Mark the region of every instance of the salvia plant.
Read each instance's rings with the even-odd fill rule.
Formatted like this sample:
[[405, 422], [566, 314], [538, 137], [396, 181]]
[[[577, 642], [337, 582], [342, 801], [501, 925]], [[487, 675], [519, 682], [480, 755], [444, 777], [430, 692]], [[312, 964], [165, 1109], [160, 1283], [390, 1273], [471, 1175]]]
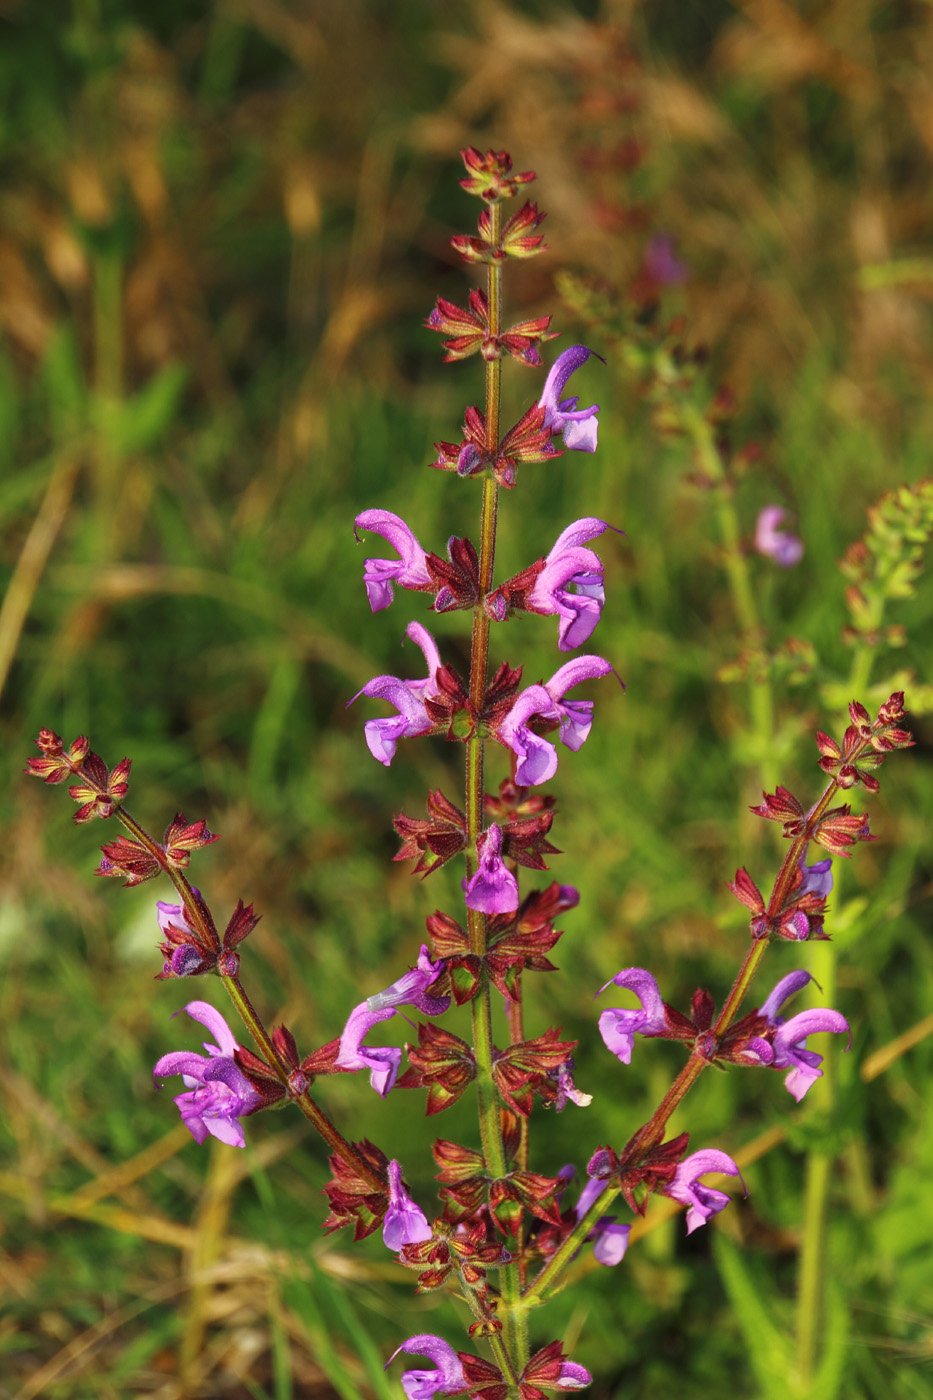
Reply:
[[[541, 472], [564, 453], [596, 451], [599, 409], [568, 390], [595, 352], [575, 344], [554, 358], [537, 397], [515, 424], [503, 428], [500, 391], [503, 360], [539, 372], [551, 317], [504, 323], [502, 281], [509, 262], [543, 253], [542, 212], [530, 201], [506, 218], [503, 206], [535, 177], [514, 171], [508, 153], [467, 149], [462, 187], [483, 204], [475, 233], [451, 239], [465, 263], [485, 268], [485, 290], [473, 289], [464, 307], [439, 298], [425, 325], [443, 336], [448, 362], [478, 354], [485, 370], [485, 405], [466, 408], [461, 440], [440, 442], [434, 466], [479, 495], [478, 541], [453, 536], [443, 557], [423, 547], [409, 522], [377, 506], [356, 516], [357, 535], [384, 540], [390, 557], [365, 559], [363, 581], [373, 613], [390, 608], [398, 588], [427, 595], [433, 612], [464, 611], [472, 621], [469, 674], [445, 662], [431, 632], [417, 619], [403, 629], [424, 658], [418, 676], [376, 675], [353, 699], [386, 705], [393, 713], [364, 718], [365, 743], [378, 763], [392, 764], [401, 741], [437, 735], [463, 747], [465, 779], [463, 795], [429, 790], [423, 815], [394, 817], [403, 858], [424, 878], [450, 861], [462, 861], [462, 902], [426, 919], [427, 940], [400, 948], [400, 976], [350, 1009], [341, 1037], [304, 1054], [287, 1025], [267, 1028], [248, 994], [241, 948], [258, 923], [253, 907], [242, 902], [222, 921], [186, 874], [193, 853], [217, 839], [204, 822], [177, 815], [157, 840], [125, 808], [131, 761], [109, 768], [82, 736], [69, 745], [45, 729], [27, 771], [51, 784], [68, 783], [79, 823], [116, 817], [126, 833], [104, 844], [97, 873], [134, 886], [164, 873], [174, 886], [175, 900], [156, 904], [163, 979], [213, 976], [233, 1003], [254, 1045], [244, 1046], [214, 1003], [195, 997], [185, 1010], [210, 1035], [202, 1050], [169, 1050], [154, 1066], [155, 1081], [182, 1079], [175, 1102], [192, 1137], [242, 1147], [251, 1116], [289, 1102], [307, 1117], [331, 1149], [325, 1230], [352, 1227], [357, 1241], [380, 1229], [385, 1245], [415, 1275], [417, 1292], [448, 1287], [468, 1306], [470, 1349], [428, 1332], [398, 1339], [410, 1366], [400, 1377], [408, 1400], [450, 1395], [538, 1400], [544, 1391], [586, 1388], [591, 1374], [543, 1331], [541, 1306], [561, 1287], [566, 1266], [586, 1247], [607, 1268], [623, 1263], [631, 1229], [624, 1212], [645, 1213], [651, 1195], [665, 1195], [685, 1208], [688, 1233], [705, 1225], [744, 1186], [735, 1160], [714, 1145], [667, 1135], [668, 1121], [688, 1091], [710, 1065], [779, 1072], [797, 1103], [822, 1074], [821, 1056], [806, 1043], [816, 1032], [850, 1033], [845, 1015], [832, 1008], [788, 1009], [811, 975], [782, 965], [766, 993], [750, 990], [770, 944], [823, 939], [833, 860], [872, 838], [867, 817], [844, 800], [850, 788], [878, 791], [877, 771], [889, 751], [909, 746], [902, 692], [895, 692], [873, 713], [853, 699], [842, 738], [816, 733], [822, 790], [799, 795], [779, 784], [752, 811], [782, 828], [787, 853], [771, 883], [740, 868], [730, 886], [748, 923], [736, 979], [718, 1004], [701, 988], [685, 1010], [670, 1006], [650, 969], [606, 967], [597, 1026], [607, 1051], [626, 1067], [639, 1037], [681, 1041], [686, 1061], [649, 1118], [623, 1142], [601, 1143], [574, 1075], [574, 1043], [552, 1028], [530, 1039], [524, 1029], [524, 997], [531, 974], [550, 972], [563, 916], [579, 903], [575, 887], [555, 882], [523, 889], [524, 873], [547, 871], [556, 801], [544, 788], [556, 775], [560, 751], [580, 751], [594, 722], [594, 702], [577, 693], [583, 682], [602, 681], [603, 704], [617, 703], [623, 689], [612, 660], [586, 650], [605, 604], [603, 567], [592, 543], [617, 526], [589, 515], [568, 523], [547, 554], [504, 581], [495, 576], [497, 514], [501, 493], [540, 488]], [[440, 1200], [428, 1211], [411, 1198], [402, 1162], [388, 1157], [373, 1140], [347, 1141], [327, 1109], [326, 1076], [362, 1075], [380, 1101], [405, 1089], [424, 1089], [428, 1116], [438, 1115], [468, 1092], [475, 1100], [479, 1130], [469, 1144], [440, 1137], [432, 1144]], [[516, 611], [555, 619], [558, 657], [548, 679], [526, 683], [520, 665], [498, 658], [504, 623]], [[538, 1107], [583, 1114], [592, 1146], [553, 1177], [536, 1170], [530, 1131]], [[758, 547], [788, 565], [796, 548], [775, 514], [760, 523]], [[443, 1020], [451, 1008], [470, 1006], [470, 1037], [456, 1034]], [[853, 581], [868, 576], [865, 550], [850, 560]], [[417, 1036], [403, 1047], [393, 1042], [415, 1015]]]

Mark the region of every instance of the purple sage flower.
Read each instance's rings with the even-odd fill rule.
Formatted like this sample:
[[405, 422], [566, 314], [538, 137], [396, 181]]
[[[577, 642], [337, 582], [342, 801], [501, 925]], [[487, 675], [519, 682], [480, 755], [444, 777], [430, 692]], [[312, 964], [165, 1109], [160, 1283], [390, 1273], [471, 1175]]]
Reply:
[[387, 1248], [397, 1253], [404, 1245], [423, 1242], [432, 1238], [433, 1231], [424, 1214], [407, 1193], [403, 1185], [400, 1165], [397, 1160], [391, 1160], [388, 1170], [390, 1204], [383, 1221], [383, 1239]]
[[498, 824], [493, 824], [478, 839], [479, 862], [477, 870], [469, 881], [464, 878], [465, 901], [467, 908], [490, 914], [513, 912], [519, 905], [519, 892], [516, 878], [508, 869], [501, 857], [502, 843], [502, 831]]
[[663, 1001], [656, 981], [650, 973], [643, 969], [633, 967], [621, 970], [616, 976], [604, 985], [596, 995], [600, 995], [612, 984], [632, 990], [641, 1004], [638, 1009], [609, 1008], [601, 1013], [598, 1024], [599, 1032], [606, 1046], [623, 1064], [630, 1065], [635, 1033], [649, 1037], [664, 1035], [668, 1028]]
[[791, 533], [778, 528], [787, 512], [779, 505], [770, 505], [763, 508], [758, 515], [754, 539], [755, 548], [761, 554], [772, 559], [782, 567], [789, 568], [799, 563], [804, 551], [803, 541]]
[[[615, 1216], [599, 1217], [586, 1239], [594, 1244], [594, 1258], [602, 1265], [609, 1267], [619, 1264], [624, 1257], [628, 1247], [631, 1225], [616, 1223]], [[583, 1189], [574, 1209], [578, 1223], [605, 1189], [605, 1181], [590, 1179]]]
[[398, 716], [367, 721], [364, 726], [367, 745], [375, 758], [386, 766], [390, 766], [399, 739], [427, 733], [434, 725], [425, 708], [424, 700], [439, 695], [436, 675], [441, 663], [437, 647], [431, 634], [418, 622], [410, 622], [405, 633], [418, 645], [424, 654], [428, 667], [428, 675], [425, 679], [405, 680], [389, 675], [378, 676], [366, 684], [348, 704], [352, 704], [361, 695], [386, 700], [396, 708]]
[[593, 1096], [577, 1089], [574, 1080], [574, 1063], [572, 1059], [568, 1059], [554, 1070], [549, 1072], [548, 1078], [555, 1082], [557, 1087], [557, 1096], [554, 1103], [555, 1112], [562, 1112], [568, 1101], [573, 1103], [578, 1107], [586, 1107], [591, 1104]]
[[849, 1033], [851, 1042], [850, 1028], [845, 1018], [834, 1010], [822, 1008], [806, 1010], [787, 1020], [778, 1014], [782, 1004], [813, 979], [807, 971], [799, 970], [788, 974], [779, 981], [760, 1008], [760, 1012], [776, 1030], [773, 1036], [771, 1068], [789, 1070], [785, 1078], [785, 1086], [797, 1102], [801, 1101], [815, 1081], [822, 1076], [822, 1055], [806, 1049], [806, 1036], [823, 1032]]
[[574, 752], [585, 742], [592, 725], [593, 701], [564, 701], [566, 692], [585, 680], [603, 676], [615, 670], [610, 663], [595, 655], [583, 655], [562, 666], [547, 683], [531, 685], [518, 696], [499, 728], [499, 737], [518, 757], [514, 781], [523, 786], [536, 785], [550, 780], [557, 768], [558, 761], [555, 746], [527, 727], [534, 716], [540, 715], [544, 720], [559, 723], [559, 740]]
[[538, 576], [525, 603], [526, 609], [541, 614], [555, 614], [559, 616], [558, 646], [561, 651], [572, 651], [587, 641], [599, 621], [605, 598], [602, 563], [596, 553], [582, 546], [611, 528], [598, 518], [583, 518], [568, 526], [558, 538], [545, 560], [545, 567]]
[[643, 256], [642, 268], [645, 276], [653, 284], [660, 287], [681, 283], [686, 280], [689, 273], [689, 267], [675, 255], [674, 240], [667, 234], [656, 234], [650, 239]]
[[378, 509], [363, 511], [355, 520], [355, 529], [371, 531], [382, 536], [401, 555], [399, 560], [368, 559], [364, 560], [364, 583], [371, 608], [374, 613], [387, 607], [393, 602], [395, 582], [405, 588], [423, 591], [432, 590], [434, 586], [426, 565], [426, 555], [413, 532], [401, 518], [389, 511]]
[[707, 1223], [708, 1219], [717, 1214], [729, 1204], [730, 1198], [725, 1192], [702, 1184], [700, 1178], [707, 1173], [716, 1172], [741, 1177], [739, 1169], [731, 1157], [719, 1150], [705, 1149], [692, 1154], [679, 1165], [672, 1180], [665, 1189], [665, 1194], [688, 1206], [686, 1218], [688, 1235]]
[[578, 409], [578, 397], [561, 400], [561, 396], [571, 375], [587, 361], [594, 352], [581, 345], [569, 346], [555, 361], [547, 377], [539, 404], [547, 409], [543, 427], [550, 429], [553, 435], [562, 434], [565, 449], [595, 453], [597, 442], [599, 404], [595, 404], [584, 410]]
[[363, 1043], [367, 1035], [377, 1024], [392, 1019], [400, 1005], [413, 1005], [427, 1015], [438, 1015], [447, 1010], [450, 1003], [450, 996], [432, 997], [427, 994], [427, 989], [437, 978], [444, 965], [444, 960], [432, 962], [426, 945], [422, 945], [416, 966], [384, 990], [373, 995], [353, 1009], [344, 1027], [335, 1063], [338, 1068], [350, 1071], [369, 1070], [371, 1087], [384, 1098], [395, 1085], [401, 1062], [401, 1048], [368, 1046]]
[[805, 854], [798, 863], [803, 877], [803, 882], [794, 892], [797, 897], [808, 892], [826, 899], [833, 889], [832, 858], [828, 857], [809, 866], [805, 865]]
[[238, 1044], [224, 1017], [211, 1005], [202, 1001], [192, 1001], [183, 1009], [194, 1019], [206, 1027], [218, 1044], [203, 1042], [206, 1056], [191, 1052], [172, 1052], [160, 1058], [152, 1070], [155, 1079], [181, 1074], [186, 1091], [174, 1097], [183, 1122], [199, 1145], [210, 1135], [227, 1145], [245, 1147], [245, 1135], [239, 1119], [254, 1111], [261, 1104], [260, 1096], [234, 1062], [233, 1056]]
[[427, 945], [421, 944], [417, 965], [384, 990], [367, 998], [366, 1006], [371, 1013], [402, 1005], [412, 1005], [428, 1016], [437, 1016], [446, 1011], [450, 1004], [450, 995], [436, 997], [427, 995], [426, 989], [439, 977], [446, 964], [446, 959], [432, 961]]
[[408, 1339], [395, 1351], [386, 1364], [386, 1369], [400, 1352], [429, 1358], [436, 1369], [409, 1370], [403, 1373], [401, 1379], [402, 1387], [408, 1400], [430, 1400], [435, 1394], [446, 1395], [467, 1389], [461, 1361], [451, 1346], [438, 1336], [430, 1334], [418, 1334]]
[[392, 1006], [376, 1012], [370, 1012], [365, 1001], [353, 1009], [344, 1027], [335, 1064], [337, 1068], [350, 1071], [369, 1070], [371, 1087], [383, 1098], [394, 1088], [399, 1071], [402, 1053], [399, 1047], [372, 1047], [363, 1045], [364, 1038], [374, 1026], [393, 1017], [396, 1013]]

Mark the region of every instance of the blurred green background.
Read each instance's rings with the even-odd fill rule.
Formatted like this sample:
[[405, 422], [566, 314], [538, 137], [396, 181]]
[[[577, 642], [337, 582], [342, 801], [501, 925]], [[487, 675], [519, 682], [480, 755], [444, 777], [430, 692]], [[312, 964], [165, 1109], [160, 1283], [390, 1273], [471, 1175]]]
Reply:
[[[829, 921], [834, 948], [772, 950], [766, 985], [804, 960], [854, 1027], [852, 1054], [827, 1048], [831, 1075], [797, 1109], [776, 1075], [707, 1074], [673, 1125], [747, 1160], [748, 1197], [686, 1242], [682, 1218], [661, 1220], [614, 1271], [588, 1267], [539, 1322], [539, 1344], [558, 1335], [597, 1376], [594, 1397], [850, 1397], [933, 1397], [933, 1119], [928, 1111], [933, 953], [929, 937], [930, 581], [896, 569], [933, 527], [928, 494], [876, 533], [868, 600], [878, 645], [852, 644], [841, 559], [882, 492], [928, 474], [931, 436], [933, 18], [929, 5], [885, 0], [523, 0], [216, 0], [3, 0], [0, 4], [0, 571], [0, 705], [7, 788], [2, 859], [0, 1395], [28, 1397], [401, 1395], [381, 1363], [406, 1335], [434, 1331], [463, 1346], [462, 1318], [446, 1296], [417, 1297], [380, 1242], [321, 1236], [326, 1156], [303, 1122], [269, 1115], [252, 1123], [247, 1152], [195, 1147], [149, 1073], [158, 1055], [201, 1039], [177, 1008], [217, 984], [156, 984], [155, 885], [128, 891], [90, 877], [105, 828], [74, 828], [67, 799], [19, 776], [39, 726], [89, 735], [106, 760], [134, 757], [130, 810], [156, 832], [181, 808], [223, 836], [192, 868], [217, 913], [252, 899], [264, 918], [245, 951], [246, 982], [268, 1021], [286, 1019], [305, 1051], [337, 1034], [351, 1005], [395, 979], [415, 956], [428, 912], [455, 904], [449, 869], [424, 887], [392, 859], [391, 812], [419, 813], [427, 784], [458, 796], [461, 754], [440, 742], [403, 745], [390, 772], [373, 762], [361, 738], [367, 703], [344, 706], [371, 674], [415, 666], [399, 644], [408, 619], [432, 620], [416, 594], [370, 615], [351, 518], [373, 505], [403, 513], [428, 549], [477, 528], [478, 490], [426, 468], [482, 389], [477, 360], [443, 368], [438, 342], [420, 326], [437, 293], [463, 302], [468, 281], [446, 241], [477, 213], [457, 184], [460, 146], [508, 147], [548, 215], [549, 255], [516, 269], [505, 290], [514, 316], [554, 312], [554, 327], [600, 351], [572, 388], [602, 404], [599, 454], [525, 469], [501, 509], [500, 579], [544, 554], [570, 519], [598, 514], [627, 532], [601, 542], [609, 598], [592, 648], [614, 661], [629, 690], [595, 689], [598, 722], [580, 755], [561, 754], [554, 876], [582, 890], [551, 975], [526, 978], [530, 1035], [555, 1023], [580, 1040], [576, 1075], [594, 1106], [533, 1119], [533, 1166], [550, 1173], [642, 1123], [682, 1060], [676, 1046], [644, 1042], [624, 1071], [597, 1039], [592, 992], [625, 964], [650, 965], [669, 1000], [685, 1007], [698, 982], [722, 997], [746, 945], [745, 919], [724, 885], [741, 863], [765, 886], [782, 854], [777, 832], [747, 814], [766, 782], [816, 798], [815, 727], [841, 734], [854, 685], [867, 703], [905, 684], [920, 744], [887, 764], [869, 809], [878, 840], [842, 863]], [[372, 1135], [430, 1201], [430, 1137], [476, 1138], [470, 1102], [426, 1125], [420, 1092], [377, 1100], [360, 1076], [318, 1085], [349, 1136]], [[655, 234], [673, 238], [690, 277], [667, 291], [654, 320], [636, 307], [642, 257]], [[749, 550], [758, 510], [782, 503], [806, 550], [791, 572]], [[502, 636], [531, 680], [558, 666], [554, 621], [518, 617]], [[746, 570], [762, 631], [752, 648], [728, 584], [728, 558]], [[762, 451], [726, 494], [697, 479], [754, 439]], [[540, 375], [509, 365], [504, 394], [513, 419], [539, 391]], [[448, 658], [465, 658], [463, 617], [437, 619]], [[709, 347], [699, 368], [670, 349]], [[723, 555], [731, 519], [742, 552]]]

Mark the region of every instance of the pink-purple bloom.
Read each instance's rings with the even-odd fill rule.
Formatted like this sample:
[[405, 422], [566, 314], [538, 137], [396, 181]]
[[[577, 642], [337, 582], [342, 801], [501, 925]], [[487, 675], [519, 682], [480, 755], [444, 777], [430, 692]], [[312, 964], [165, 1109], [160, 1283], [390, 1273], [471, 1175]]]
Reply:
[[822, 1055], [806, 1048], [806, 1036], [823, 1032], [850, 1033], [848, 1022], [839, 1012], [824, 1008], [806, 1010], [787, 1020], [778, 1014], [783, 1003], [812, 980], [808, 972], [799, 970], [790, 973], [780, 980], [760, 1008], [760, 1012], [776, 1030], [771, 1044], [772, 1058], [767, 1062], [774, 1069], [788, 1069], [784, 1085], [797, 1102], [801, 1101], [815, 1081], [822, 1076]]
[[386, 1369], [400, 1352], [429, 1358], [435, 1369], [416, 1369], [403, 1372], [401, 1379], [402, 1387], [408, 1400], [429, 1400], [436, 1395], [447, 1395], [466, 1389], [466, 1384], [462, 1364], [451, 1346], [438, 1336], [431, 1334], [418, 1334], [408, 1339], [395, 1351], [386, 1364]]
[[390, 1203], [383, 1222], [383, 1239], [387, 1248], [397, 1253], [404, 1245], [423, 1242], [432, 1238], [433, 1231], [425, 1215], [404, 1189], [399, 1161], [393, 1159], [389, 1164], [388, 1173]]
[[431, 634], [418, 622], [410, 622], [405, 633], [422, 649], [428, 668], [428, 675], [425, 679], [407, 680], [387, 675], [377, 676], [366, 684], [348, 704], [352, 704], [360, 695], [387, 700], [399, 713], [394, 717], [370, 720], [365, 723], [364, 730], [368, 747], [375, 758], [386, 766], [390, 766], [399, 739], [425, 733], [434, 726], [425, 708], [424, 699], [436, 697], [440, 692], [435, 677], [441, 665], [438, 649]]
[[687, 1206], [686, 1222], [688, 1235], [701, 1226], [727, 1206], [730, 1200], [729, 1195], [718, 1189], [704, 1185], [700, 1179], [705, 1174], [715, 1172], [741, 1177], [739, 1169], [731, 1157], [719, 1150], [705, 1149], [695, 1153], [680, 1163], [672, 1180], [665, 1189], [665, 1194]]
[[549, 1072], [549, 1078], [556, 1083], [557, 1095], [553, 1105], [556, 1112], [562, 1112], [568, 1101], [579, 1107], [586, 1107], [591, 1104], [593, 1096], [577, 1089], [574, 1078], [574, 1063], [572, 1059], [567, 1059], [556, 1070]]
[[611, 527], [598, 518], [584, 518], [572, 523], [558, 538], [545, 560], [545, 567], [536, 579], [525, 603], [526, 609], [541, 614], [556, 614], [559, 618], [558, 647], [563, 651], [573, 650], [587, 641], [598, 623], [605, 600], [602, 562], [593, 551], [584, 547], [587, 541], [594, 539]]
[[[195, 975], [207, 969], [212, 964], [206, 964], [199, 948], [192, 943], [182, 943], [173, 947], [170, 955], [163, 964], [162, 976], [181, 977]], [[168, 929], [170, 925], [188, 934], [193, 933], [182, 904], [172, 904], [159, 900], [157, 904], [157, 916], [160, 930], [164, 938], [168, 939]]]
[[399, 1047], [365, 1045], [365, 1038], [376, 1025], [394, 1018], [400, 1005], [414, 1005], [426, 1015], [439, 1015], [449, 1007], [450, 996], [432, 997], [427, 994], [427, 989], [437, 978], [444, 965], [443, 960], [432, 962], [426, 945], [422, 945], [417, 966], [381, 992], [375, 994], [353, 1009], [344, 1027], [335, 1063], [337, 1068], [349, 1071], [369, 1070], [371, 1087], [384, 1098], [394, 1086], [398, 1076], [402, 1053]]
[[833, 887], [832, 858], [828, 857], [809, 866], [805, 865], [805, 854], [798, 863], [803, 877], [803, 882], [794, 892], [797, 897], [805, 893], [815, 894], [821, 898], [827, 898]]
[[253, 1112], [260, 1104], [260, 1097], [235, 1062], [233, 1056], [238, 1044], [224, 1017], [211, 1005], [202, 1001], [191, 1001], [183, 1010], [207, 1028], [218, 1044], [203, 1042], [206, 1056], [191, 1052], [172, 1052], [160, 1058], [154, 1067], [154, 1079], [182, 1074], [185, 1091], [174, 1097], [183, 1122], [200, 1145], [210, 1134], [227, 1145], [245, 1147], [245, 1135], [239, 1119]]
[[568, 748], [576, 752], [585, 741], [592, 725], [593, 701], [564, 701], [565, 693], [584, 680], [605, 676], [614, 670], [611, 664], [595, 655], [583, 655], [567, 663], [556, 672], [547, 683], [531, 685], [517, 697], [511, 709], [499, 727], [499, 737], [518, 757], [514, 779], [522, 786], [536, 785], [550, 780], [557, 768], [558, 760], [555, 746], [529, 728], [529, 721], [536, 716], [559, 725], [558, 739]]
[[641, 1005], [636, 1009], [609, 1008], [601, 1013], [598, 1024], [599, 1032], [606, 1046], [623, 1064], [630, 1065], [635, 1033], [651, 1038], [664, 1035], [668, 1028], [663, 1001], [655, 978], [646, 970], [634, 967], [623, 969], [595, 995], [600, 995], [612, 984], [634, 991]]
[[677, 257], [674, 248], [674, 240], [667, 234], [656, 234], [650, 239], [643, 256], [643, 270], [646, 277], [656, 286], [667, 286], [685, 281], [689, 273], [689, 269], [685, 263]]
[[517, 880], [505, 864], [501, 856], [503, 836], [500, 826], [493, 823], [479, 838], [477, 844], [479, 856], [478, 868], [469, 881], [464, 880], [465, 902], [468, 908], [488, 914], [507, 913], [517, 909], [520, 901]]
[[[615, 1216], [604, 1216], [599, 1218], [586, 1239], [594, 1243], [594, 1258], [602, 1265], [611, 1267], [621, 1263], [627, 1250], [631, 1225], [616, 1223]], [[590, 1178], [583, 1189], [574, 1209], [578, 1223], [605, 1189], [606, 1182]]]
[[425, 552], [410, 528], [400, 517], [389, 511], [378, 509], [363, 511], [355, 520], [355, 529], [371, 531], [382, 536], [400, 555], [399, 560], [369, 559], [364, 560], [364, 583], [371, 608], [374, 613], [389, 606], [394, 598], [394, 583], [409, 589], [428, 591], [434, 587], [427, 568]]
[[555, 361], [547, 377], [539, 402], [546, 410], [544, 425], [555, 435], [562, 434], [565, 449], [595, 453], [597, 442], [599, 405], [595, 404], [586, 409], [578, 409], [578, 397], [561, 400], [567, 382], [573, 373], [585, 363], [594, 352], [581, 345], [569, 346]]
[[792, 533], [778, 528], [787, 512], [779, 505], [768, 505], [761, 510], [757, 519], [754, 541], [756, 550], [761, 554], [772, 559], [782, 567], [787, 568], [795, 566], [802, 557], [804, 549], [802, 541]]

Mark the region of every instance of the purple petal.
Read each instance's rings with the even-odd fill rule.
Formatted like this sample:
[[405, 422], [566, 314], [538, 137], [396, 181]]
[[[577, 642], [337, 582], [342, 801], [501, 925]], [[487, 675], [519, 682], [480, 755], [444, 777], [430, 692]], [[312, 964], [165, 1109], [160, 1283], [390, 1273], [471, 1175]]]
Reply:
[[466, 1388], [461, 1361], [447, 1342], [433, 1334], [417, 1334], [406, 1341], [396, 1350], [386, 1364], [386, 1368], [400, 1352], [428, 1357], [437, 1369], [433, 1371], [423, 1370], [414, 1370], [403, 1373], [402, 1385], [408, 1400], [428, 1400], [437, 1393], [446, 1394]]
[[153, 1069], [153, 1076], [161, 1078], [180, 1074], [198, 1082], [202, 1080], [204, 1072], [210, 1063], [208, 1059], [194, 1052], [179, 1051], [169, 1053], [161, 1057], [156, 1063]]
[[502, 835], [500, 827], [494, 824], [484, 833], [477, 871], [464, 886], [466, 892], [465, 901], [467, 908], [490, 914], [513, 912], [519, 905], [519, 890], [515, 877], [501, 859]]
[[232, 1057], [234, 1050], [239, 1047], [232, 1031], [223, 1016], [211, 1005], [202, 1001], [191, 1001], [183, 1008], [189, 1015], [207, 1028], [216, 1041], [216, 1047], [212, 1047], [205, 1043], [205, 1048], [209, 1054], [219, 1050], [221, 1054]]
[[532, 685], [519, 695], [499, 727], [500, 740], [515, 753], [519, 761], [516, 767], [515, 781], [522, 786], [536, 785], [550, 780], [559, 765], [555, 746], [528, 728], [528, 721], [538, 713], [549, 719], [558, 719], [559, 715], [547, 690], [542, 685]]
[[759, 1009], [760, 1013], [766, 1017], [771, 1024], [779, 1024], [777, 1018], [779, 1010], [783, 1003], [810, 982], [812, 978], [810, 973], [802, 970], [798, 970], [788, 974], [779, 981]]
[[827, 898], [833, 887], [833, 876], [831, 872], [832, 858], [828, 857], [809, 866], [805, 865], [805, 856], [797, 863], [803, 875], [803, 882], [794, 893], [798, 896], [805, 893], [812, 893], [822, 898]]
[[700, 1179], [704, 1174], [715, 1172], [741, 1177], [741, 1173], [733, 1160], [724, 1152], [713, 1149], [705, 1149], [693, 1154], [678, 1166], [674, 1178], [666, 1189], [666, 1194], [689, 1207], [686, 1216], [688, 1235], [729, 1204], [730, 1197], [722, 1191], [703, 1185]]
[[366, 1004], [370, 1012], [377, 1012], [389, 1007], [409, 1004], [415, 1006], [425, 1014], [434, 1016], [442, 1014], [450, 1005], [450, 996], [433, 997], [426, 995], [426, 988], [437, 979], [444, 966], [444, 959], [432, 962], [427, 945], [422, 944], [417, 965], [384, 990], [369, 997]]
[[637, 1009], [625, 1009], [611, 1008], [601, 1013], [598, 1024], [599, 1033], [608, 1049], [624, 1064], [630, 1065], [635, 1033], [650, 1037], [666, 1033], [667, 1025], [663, 1002], [655, 978], [643, 968], [628, 968], [621, 971], [595, 995], [601, 995], [611, 983], [633, 991], [642, 1005]]
[[754, 542], [756, 550], [761, 554], [772, 559], [784, 568], [794, 567], [802, 557], [804, 550], [802, 541], [792, 533], [778, 529], [780, 522], [784, 519], [786, 512], [781, 506], [771, 505], [762, 509], [757, 519]]
[[545, 685], [560, 718], [559, 739], [573, 751], [577, 751], [585, 741], [592, 725], [593, 701], [566, 701], [562, 699], [566, 692], [585, 680], [598, 678], [614, 672], [614, 668], [602, 658], [592, 655], [584, 655], [573, 659], [560, 668]]
[[824, 1032], [849, 1033], [851, 1042], [851, 1035], [848, 1023], [840, 1013], [829, 1009], [811, 1009], [798, 1014], [779, 1027], [773, 1042], [773, 1068], [790, 1070], [785, 1079], [785, 1087], [799, 1103], [814, 1082], [822, 1076], [822, 1056], [806, 1048], [805, 1040], [808, 1035]]
[[371, 1012], [364, 1001], [351, 1012], [343, 1031], [335, 1063], [337, 1067], [352, 1071], [369, 1070], [371, 1087], [384, 1098], [395, 1084], [401, 1062], [401, 1049], [393, 1047], [370, 1047], [362, 1044], [365, 1037], [376, 1024], [392, 1018], [397, 1012], [392, 1008]]
[[425, 561], [425, 552], [412, 531], [401, 518], [388, 511], [376, 509], [363, 512], [355, 518], [356, 529], [369, 530], [382, 536], [401, 556], [399, 560], [368, 559], [364, 561], [364, 583], [372, 611], [376, 612], [390, 605], [394, 596], [393, 582], [397, 582], [400, 586], [416, 589], [433, 586]]
[[561, 1366], [558, 1378], [553, 1384], [558, 1389], [576, 1389], [583, 1388], [592, 1384], [592, 1376], [583, 1366], [571, 1361], [564, 1361]]
[[611, 1267], [622, 1262], [628, 1247], [631, 1226], [608, 1220], [604, 1223], [600, 1222], [595, 1229], [594, 1257], [599, 1264]]
[[595, 404], [584, 410], [577, 409], [578, 399], [562, 400], [564, 389], [571, 375], [594, 354], [583, 345], [568, 347], [556, 360], [547, 377], [539, 402], [546, 410], [544, 426], [551, 429], [553, 434], [563, 434], [564, 446], [571, 450], [595, 451], [597, 445], [598, 425], [596, 416], [600, 406]]
[[404, 1189], [401, 1177], [401, 1169], [397, 1159], [389, 1163], [389, 1190], [390, 1204], [385, 1216], [383, 1226], [383, 1239], [386, 1247], [395, 1252], [399, 1251], [403, 1245], [422, 1242], [432, 1238], [433, 1232], [424, 1214]]

